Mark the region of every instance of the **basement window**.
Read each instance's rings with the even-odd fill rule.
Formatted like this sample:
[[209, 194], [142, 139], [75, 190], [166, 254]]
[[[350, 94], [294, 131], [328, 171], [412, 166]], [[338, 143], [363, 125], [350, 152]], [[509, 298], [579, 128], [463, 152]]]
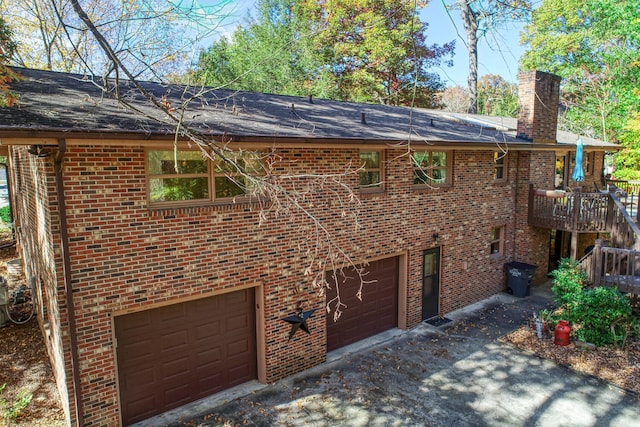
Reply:
[[494, 227], [491, 229], [490, 244], [490, 256], [495, 257], [501, 256], [504, 252], [504, 225], [499, 227]]
[[260, 153], [252, 152], [233, 152], [225, 156], [233, 162], [217, 159], [213, 162], [207, 158], [199, 151], [180, 151], [176, 153], [172, 150], [147, 150], [147, 172], [148, 194], [150, 203], [154, 205], [169, 205], [192, 204], [207, 202], [231, 200], [236, 197], [251, 194], [252, 187], [246, 175], [254, 176], [261, 172]]

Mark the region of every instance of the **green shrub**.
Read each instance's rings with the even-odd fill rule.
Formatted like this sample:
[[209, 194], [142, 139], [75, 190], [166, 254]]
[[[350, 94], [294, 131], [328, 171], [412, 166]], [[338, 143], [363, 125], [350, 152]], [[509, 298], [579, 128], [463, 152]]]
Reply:
[[592, 343], [599, 346], [615, 344], [623, 344], [629, 334], [633, 334], [637, 329], [638, 319], [634, 317], [632, 306], [629, 296], [621, 294], [617, 289], [601, 287], [597, 288], [585, 288], [587, 275], [576, 260], [562, 259], [557, 270], [552, 272], [553, 278], [552, 290], [556, 304], [562, 309], [562, 318], [572, 323], [573, 335], [579, 340]]
[[633, 321], [632, 310], [628, 296], [622, 294], [615, 288], [598, 287], [584, 290], [576, 302], [571, 305], [567, 312], [569, 320], [576, 325], [574, 333], [578, 339], [600, 346], [604, 345], [619, 344], [625, 341], [626, 335], [630, 332]]
[[11, 206], [7, 205], [1, 208], [0, 209], [0, 219], [6, 224], [11, 224], [12, 221], [10, 207]]
[[586, 272], [582, 269], [578, 261], [568, 258], [564, 258], [560, 260], [558, 269], [552, 271], [553, 280], [552, 291], [554, 295], [554, 300], [558, 306], [565, 306], [575, 301], [581, 293], [585, 284], [587, 276]]

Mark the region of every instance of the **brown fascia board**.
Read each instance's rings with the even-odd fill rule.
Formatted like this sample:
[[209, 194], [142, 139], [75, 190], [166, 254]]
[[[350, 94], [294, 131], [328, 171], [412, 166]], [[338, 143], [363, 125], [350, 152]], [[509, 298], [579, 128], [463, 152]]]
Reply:
[[[105, 145], [151, 146], [172, 145], [175, 140], [175, 135], [170, 133], [123, 131], [95, 131], [72, 129], [65, 130], [55, 129], [39, 129], [28, 128], [24, 129], [0, 130], [0, 146], [13, 145], [58, 145], [57, 139], [64, 138], [69, 145], [81, 145], [90, 142], [96, 145]], [[409, 140], [350, 138], [323, 138], [284, 136], [268, 136], [220, 134], [210, 134], [211, 139], [224, 138], [226, 144], [259, 147], [324, 148], [346, 148], [356, 146], [360, 148], [379, 149], [409, 146]], [[509, 142], [421, 140], [416, 138], [411, 140], [412, 149], [419, 149], [424, 143], [424, 147], [454, 150], [482, 151], [496, 148], [517, 151], [570, 151], [576, 148], [574, 143], [535, 143], [527, 140]], [[611, 143], [603, 144], [593, 144], [585, 143], [585, 150], [606, 152], [617, 151], [621, 148]], [[177, 141], [186, 142], [190, 140], [185, 137], [179, 137]]]
[[[57, 145], [57, 140], [61, 138], [65, 139], [69, 145], [80, 145], [90, 143], [97, 145], [126, 145], [143, 146], [172, 145], [175, 140], [175, 136], [167, 133], [155, 133], [124, 131], [118, 132], [83, 131], [77, 130], [35, 130], [31, 128], [19, 130], [0, 131], [0, 146], [15, 145]], [[356, 146], [362, 148], [381, 149], [397, 147], [405, 147], [409, 146], [409, 140], [329, 138], [322, 138], [279, 136], [223, 135], [210, 134], [211, 138], [224, 138], [225, 142], [231, 145], [292, 148], [347, 148]], [[413, 149], [427, 148], [441, 148], [452, 150], [482, 151], [496, 149], [506, 149], [514, 151], [548, 151], [569, 150], [574, 149], [575, 145], [563, 144], [533, 143], [526, 141], [495, 142], [424, 140], [414, 139], [410, 141]], [[602, 147], [584, 145], [592, 151], [614, 151], [617, 147]], [[187, 137], [179, 137], [178, 142], [189, 142]]]

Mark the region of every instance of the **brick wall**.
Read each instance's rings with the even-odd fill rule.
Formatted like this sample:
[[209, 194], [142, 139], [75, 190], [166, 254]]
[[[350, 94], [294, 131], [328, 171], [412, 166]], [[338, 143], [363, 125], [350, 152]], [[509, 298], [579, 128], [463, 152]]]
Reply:
[[13, 195], [13, 209], [16, 226], [19, 249], [25, 269], [25, 277], [34, 278], [38, 289], [38, 294], [42, 299], [37, 315], [43, 332], [47, 349], [67, 419], [71, 420], [75, 409], [74, 399], [70, 398], [73, 388], [69, 351], [70, 347], [68, 331], [68, 325], [60, 249], [59, 222], [53, 170], [53, 156], [41, 158], [28, 154], [26, 147], [13, 147], [9, 156]]
[[[259, 227], [258, 206], [253, 204], [150, 210], [147, 204], [143, 147], [70, 146], [63, 162], [73, 285], [76, 311], [85, 426], [113, 425], [118, 423], [117, 377], [111, 315], [124, 310], [137, 309], [185, 297], [204, 296], [216, 291], [254, 283], [263, 285], [265, 300], [266, 381], [271, 382], [325, 361], [325, 311], [319, 309], [309, 323], [312, 333], [287, 342], [289, 326], [279, 319], [293, 312], [298, 298], [293, 289], [301, 284], [305, 306], [321, 308], [325, 305], [303, 274], [308, 261], [299, 249], [308, 239], [311, 224], [303, 217], [273, 219]], [[548, 258], [541, 237], [523, 223], [523, 181], [517, 170], [518, 154], [511, 152], [508, 157], [506, 182], [493, 181], [493, 151], [454, 152], [453, 187], [434, 190], [414, 190], [411, 164], [404, 149], [390, 149], [386, 151], [386, 192], [363, 195], [359, 213], [361, 229], [355, 231], [351, 218], [335, 208], [335, 200], [327, 193], [316, 196], [310, 209], [326, 221], [338, 241], [351, 255], [365, 260], [404, 253], [408, 254], [406, 325], [411, 328], [421, 321], [422, 276], [422, 251], [439, 243], [442, 249], [440, 311], [442, 315], [504, 290], [503, 263], [521, 256], [518, 245], [524, 240], [529, 241], [526, 261], [540, 265]], [[279, 151], [287, 168], [306, 173], [342, 170], [358, 157], [358, 149], [304, 149]], [[496, 258], [488, 252], [491, 227], [505, 226], [505, 256]], [[553, 179], [553, 161], [546, 163], [547, 153], [527, 163], [540, 175]], [[54, 205], [50, 164], [43, 169], [49, 180], [42, 190], [49, 196], [42, 199]], [[355, 188], [358, 176], [352, 175], [346, 182]], [[432, 240], [435, 232], [441, 237], [437, 243]], [[48, 265], [56, 274], [52, 281], [62, 273]], [[39, 253], [33, 246], [29, 251], [35, 256]], [[27, 209], [36, 213], [37, 205]], [[57, 252], [49, 258], [59, 260]], [[62, 313], [65, 304], [58, 300]], [[57, 234], [51, 240], [57, 245]]]

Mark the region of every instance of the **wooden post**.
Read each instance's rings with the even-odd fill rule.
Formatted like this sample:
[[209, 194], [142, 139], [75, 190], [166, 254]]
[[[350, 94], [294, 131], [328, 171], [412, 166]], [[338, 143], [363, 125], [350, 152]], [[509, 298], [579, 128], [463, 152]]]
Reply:
[[570, 258], [578, 261], [578, 244], [579, 240], [578, 225], [579, 225], [582, 202], [582, 197], [580, 192], [574, 192], [573, 197], [572, 216], [571, 235], [571, 239]]
[[578, 246], [578, 237], [579, 233], [575, 229], [571, 233], [571, 240], [570, 257], [571, 259], [578, 260], [577, 252]]
[[606, 220], [606, 229], [610, 231], [613, 227], [616, 206], [614, 201], [612, 192], [610, 191], [608, 195], [607, 209]]
[[597, 238], [595, 242], [592, 257], [592, 271], [588, 273], [591, 275], [590, 279], [594, 286], [599, 286], [602, 278], [603, 265], [602, 246], [602, 239]]

